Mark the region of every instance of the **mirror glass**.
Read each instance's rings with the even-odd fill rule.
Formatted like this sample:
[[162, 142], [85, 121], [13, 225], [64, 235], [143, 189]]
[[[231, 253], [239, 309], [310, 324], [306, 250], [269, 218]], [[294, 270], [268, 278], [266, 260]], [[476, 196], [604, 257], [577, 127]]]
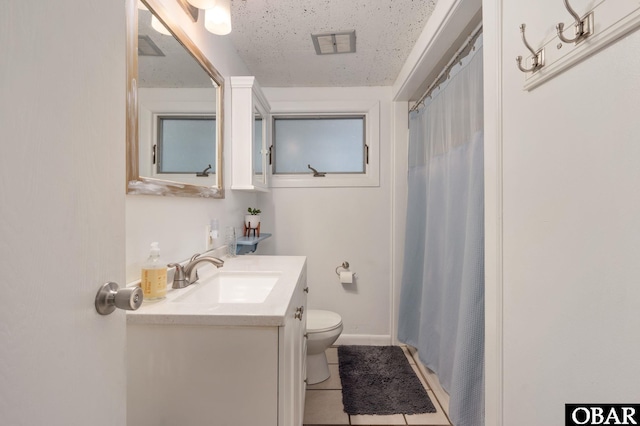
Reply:
[[137, 62], [137, 72], [129, 77], [133, 80], [128, 105], [128, 127], [135, 125], [136, 129], [128, 129], [128, 160], [127, 193], [135, 194], [172, 195], [223, 198], [222, 167], [222, 95], [223, 79], [181, 28], [172, 22], [161, 5], [150, 1], [144, 1], [149, 10], [137, 10], [135, 1], [133, 8], [129, 5], [128, 14], [135, 23], [127, 26], [137, 34], [131, 34], [130, 49], [135, 43], [135, 52], [128, 52], [129, 59]]

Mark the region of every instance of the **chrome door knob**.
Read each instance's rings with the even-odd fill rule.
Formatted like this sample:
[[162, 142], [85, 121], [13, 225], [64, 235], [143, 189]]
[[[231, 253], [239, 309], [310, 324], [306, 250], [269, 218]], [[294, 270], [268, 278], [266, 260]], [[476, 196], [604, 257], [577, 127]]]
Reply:
[[112, 313], [117, 308], [127, 310], [136, 310], [141, 306], [143, 299], [143, 293], [141, 287], [128, 287], [119, 289], [118, 284], [113, 282], [108, 282], [101, 286], [95, 298], [95, 306], [98, 313], [102, 315], [107, 315]]

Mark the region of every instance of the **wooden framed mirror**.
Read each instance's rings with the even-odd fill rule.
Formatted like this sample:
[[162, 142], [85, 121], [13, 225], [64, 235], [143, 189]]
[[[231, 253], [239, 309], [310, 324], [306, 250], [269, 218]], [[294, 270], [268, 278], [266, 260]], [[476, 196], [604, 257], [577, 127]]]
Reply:
[[[126, 0], [127, 23], [127, 194], [224, 198], [223, 174], [224, 80], [220, 74], [171, 16], [160, 2], [153, 0], [141, 0], [148, 10], [138, 10], [138, 0]], [[163, 35], [154, 28], [167, 31]], [[155, 22], [151, 25], [152, 16]]]

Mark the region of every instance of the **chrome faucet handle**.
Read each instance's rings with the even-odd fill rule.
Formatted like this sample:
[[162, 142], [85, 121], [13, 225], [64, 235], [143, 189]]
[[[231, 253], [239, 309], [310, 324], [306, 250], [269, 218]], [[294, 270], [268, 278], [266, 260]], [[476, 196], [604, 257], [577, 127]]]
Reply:
[[188, 286], [189, 284], [185, 277], [185, 273], [184, 269], [181, 264], [175, 263], [171, 263], [166, 266], [171, 267], [175, 267], [175, 271], [172, 288], [175, 289], [180, 289]]

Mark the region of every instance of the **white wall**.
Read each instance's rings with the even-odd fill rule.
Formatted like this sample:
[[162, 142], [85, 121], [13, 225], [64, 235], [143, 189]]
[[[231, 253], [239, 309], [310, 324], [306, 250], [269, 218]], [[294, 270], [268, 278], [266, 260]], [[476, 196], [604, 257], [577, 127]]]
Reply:
[[[287, 101], [325, 101], [378, 100], [380, 104], [380, 186], [352, 188], [272, 188], [271, 193], [259, 196], [264, 218], [272, 221], [273, 241], [266, 240], [265, 248], [276, 254], [308, 255], [309, 308], [333, 310], [342, 316], [345, 336], [359, 334], [362, 341], [385, 342], [389, 344], [392, 271], [391, 255], [392, 133], [392, 112], [391, 91], [389, 87], [356, 88], [265, 88], [264, 92], [270, 102]], [[346, 260], [358, 277], [354, 284], [341, 285], [334, 269]]]
[[[162, 257], [167, 261], [180, 261], [188, 258], [195, 253], [205, 251], [205, 227], [211, 219], [218, 218], [220, 225], [220, 239], [214, 242], [216, 248], [224, 244], [224, 227], [228, 225], [240, 227], [247, 207], [256, 205], [256, 195], [252, 193], [243, 193], [230, 190], [231, 168], [231, 143], [230, 108], [225, 109], [224, 146], [225, 199], [208, 199], [138, 195], [126, 195], [126, 263], [127, 283], [139, 279], [141, 264], [148, 255], [150, 243], [154, 241], [160, 242]], [[175, 0], [158, 0], [166, 8], [212, 63], [225, 79], [225, 104], [229, 106], [230, 96], [229, 75], [248, 75], [248, 70], [237, 54], [227, 38], [211, 34], [204, 29], [202, 11], [197, 24], [191, 21]]]
[[[527, 25], [527, 38], [534, 47], [553, 32], [556, 22], [570, 19], [561, 1], [543, 0], [537, 2], [485, 0], [486, 153], [487, 259], [487, 402], [488, 424], [519, 425], [563, 424], [565, 402], [636, 402], [640, 393], [640, 363], [638, 359], [640, 319], [638, 277], [640, 273], [640, 235], [638, 221], [640, 214], [640, 137], [639, 70], [640, 33], [634, 33], [529, 93], [522, 90], [523, 74], [516, 69], [514, 57], [527, 54], [517, 27], [524, 21]], [[580, 15], [591, 2], [575, 0], [571, 3]]]

